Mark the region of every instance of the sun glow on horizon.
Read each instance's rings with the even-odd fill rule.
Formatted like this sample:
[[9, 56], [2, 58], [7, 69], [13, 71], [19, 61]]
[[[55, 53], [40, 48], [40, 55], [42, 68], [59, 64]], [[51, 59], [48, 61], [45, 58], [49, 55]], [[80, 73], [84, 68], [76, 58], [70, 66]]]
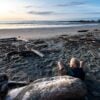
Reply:
[[13, 0], [9, 1], [11, 0], [1, 0], [3, 1], [0, 0], [0, 20], [5, 20], [10, 18], [8, 17], [10, 17], [12, 12], [16, 9], [16, 6], [14, 2], [10, 2]]
[[74, 20], [87, 19], [91, 19], [100, 18], [100, 1], [92, 0], [61, 0], [0, 0], [0, 21], [23, 20]]
[[[6, 18], [8, 14], [10, 14], [17, 9], [17, 2], [16, 2], [13, 0], [1, 0], [3, 1], [0, 0], [0, 17], [3, 15], [5, 15]], [[13, 1], [14, 1], [14, 2], [13, 3]]]
[[0, 0], [0, 21], [11, 20], [24, 20], [30, 18], [32, 19], [31, 15], [30, 17], [25, 13], [23, 9], [24, 5], [24, 4], [17, 2], [17, 0]]

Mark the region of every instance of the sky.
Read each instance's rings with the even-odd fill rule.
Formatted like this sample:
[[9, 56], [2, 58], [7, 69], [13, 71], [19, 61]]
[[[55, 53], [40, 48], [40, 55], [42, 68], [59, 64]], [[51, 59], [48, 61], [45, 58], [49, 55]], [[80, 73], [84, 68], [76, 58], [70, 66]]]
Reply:
[[100, 17], [100, 0], [0, 0], [0, 21], [7, 21], [14, 20], [12, 21], [19, 20], [17, 21], [24, 20], [69, 20], [76, 20], [93, 19], [99, 19]]

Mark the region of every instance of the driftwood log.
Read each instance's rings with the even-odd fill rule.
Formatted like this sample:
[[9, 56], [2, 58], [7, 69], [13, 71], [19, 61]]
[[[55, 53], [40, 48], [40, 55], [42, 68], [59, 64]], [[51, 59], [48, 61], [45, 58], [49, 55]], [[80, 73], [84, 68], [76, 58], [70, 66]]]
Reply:
[[88, 32], [90, 30], [78, 30], [78, 32]]
[[[46, 78], [40, 79], [35, 81], [29, 85], [24, 87], [13, 90], [9, 92], [8, 96], [11, 98], [13, 99], [11, 100], [63, 100], [74, 99], [72, 100], [83, 98], [86, 94], [87, 90], [86, 92], [86, 88], [83, 82], [79, 79], [69, 76], [55, 76], [57, 77]], [[15, 95], [14, 97], [13, 94], [15, 93], [18, 93], [16, 94]]]
[[8, 38], [0, 39], [0, 42], [4, 42], [13, 41], [13, 42], [18, 40], [16, 39], [18, 38], [14, 37], [12, 38]]
[[44, 55], [40, 52], [34, 49], [29, 50], [31, 51], [13, 51], [6, 54], [6, 57], [9, 61], [13, 55], [19, 55], [24, 57], [35, 56], [44, 57]]

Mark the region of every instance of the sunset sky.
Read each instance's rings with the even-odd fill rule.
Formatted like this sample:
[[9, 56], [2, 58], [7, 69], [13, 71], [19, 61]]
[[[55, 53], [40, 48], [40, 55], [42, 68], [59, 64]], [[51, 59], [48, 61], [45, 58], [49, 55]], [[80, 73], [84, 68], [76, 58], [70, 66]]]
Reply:
[[0, 0], [0, 21], [13, 20], [71, 20], [88, 19], [99, 19], [100, 17], [100, 0]]

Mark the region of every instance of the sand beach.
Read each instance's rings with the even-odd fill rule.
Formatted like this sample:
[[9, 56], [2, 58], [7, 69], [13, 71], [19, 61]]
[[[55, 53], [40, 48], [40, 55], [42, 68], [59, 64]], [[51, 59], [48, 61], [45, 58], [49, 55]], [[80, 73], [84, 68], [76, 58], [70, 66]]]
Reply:
[[[95, 27], [91, 27], [87, 28], [86, 27], [70, 28], [42, 29], [24, 29], [0, 30], [0, 32], [6, 34], [7, 37], [3, 37], [2, 33], [1, 35], [2, 39], [0, 39], [0, 73], [4, 72], [8, 75], [10, 80], [17, 81], [33, 81], [42, 78], [49, 77], [58, 76], [57, 65], [57, 61], [62, 60], [63, 60], [63, 62], [68, 64], [69, 61], [71, 57], [76, 57], [84, 61], [85, 61], [85, 65], [84, 70], [86, 74], [85, 84], [87, 85], [88, 89], [88, 94], [85, 99], [86, 100], [99, 100], [100, 98], [100, 67], [100, 33], [99, 26], [97, 27], [93, 26]], [[36, 54], [32, 54], [28, 51], [26, 54], [26, 50], [34, 49], [41, 52], [37, 54], [36, 50], [35, 53]], [[19, 36], [23, 37], [25, 38], [16, 38]], [[43, 35], [40, 35], [42, 31]], [[59, 32], [59, 33], [56, 32], [60, 31]], [[57, 33], [56, 35], [54, 34]], [[13, 37], [15, 38], [10, 38]]]
[[39, 28], [22, 28], [8, 29], [0, 29], [0, 38], [5, 38], [10, 37], [8, 38], [15, 37], [19, 37], [19, 36], [23, 39], [39, 39], [43, 38], [47, 39], [45, 38], [50, 38], [55, 37], [61, 35], [71, 35], [80, 34], [76, 31], [81, 30], [89, 30], [91, 31], [95, 29], [99, 29], [100, 27], [100, 25], [84, 25], [82, 26], [76, 26], [72, 27], [74, 26], [64, 27], [51, 27], [47, 28], [49, 27], [45, 28], [47, 27], [41, 28], [43, 27]]

